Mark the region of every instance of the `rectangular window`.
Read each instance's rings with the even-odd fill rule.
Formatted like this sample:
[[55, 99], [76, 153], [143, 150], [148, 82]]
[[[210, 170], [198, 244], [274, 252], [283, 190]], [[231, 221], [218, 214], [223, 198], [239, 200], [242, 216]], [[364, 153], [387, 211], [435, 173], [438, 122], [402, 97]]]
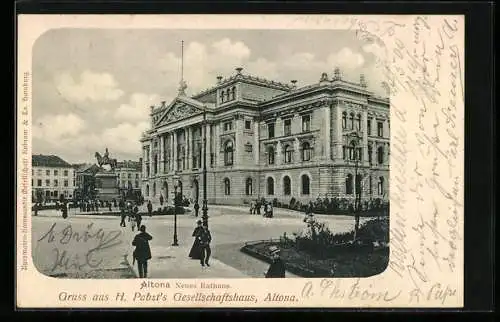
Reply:
[[42, 175], [42, 170], [40, 169], [37, 170], [37, 175], [40, 176]]
[[377, 125], [377, 132], [379, 137], [383, 137], [384, 133], [383, 135], [383, 122], [378, 122]]
[[232, 129], [232, 122], [225, 122], [224, 125], [224, 131], [231, 131]]
[[269, 123], [267, 124], [268, 130], [268, 138], [274, 138], [275, 134], [274, 127], [274, 123]]
[[68, 180], [64, 180], [64, 187], [68, 187]]
[[371, 122], [370, 118], [367, 122], [367, 134], [370, 135], [371, 135]]
[[252, 145], [250, 144], [246, 144], [245, 147], [245, 151], [248, 152], [252, 152], [253, 148], [252, 150]]
[[46, 175], [49, 176], [50, 176], [50, 170], [46, 170]]
[[43, 180], [39, 179], [37, 181], [37, 186], [40, 187], [42, 186], [42, 181]]
[[291, 135], [291, 119], [285, 119], [284, 122], [284, 135], [287, 136]]
[[68, 170], [64, 170], [64, 176], [68, 176]]
[[245, 122], [245, 129], [250, 130], [251, 128], [251, 121], [247, 120]]
[[54, 187], [57, 187], [58, 185], [58, 180], [54, 180]]
[[309, 132], [310, 130], [310, 121], [311, 123], [310, 115], [306, 115], [302, 116], [302, 132]]
[[50, 180], [46, 179], [48, 180], [45, 180], [45, 184], [46, 186], [50, 186]]
[[54, 170], [54, 176], [58, 176], [58, 170]]

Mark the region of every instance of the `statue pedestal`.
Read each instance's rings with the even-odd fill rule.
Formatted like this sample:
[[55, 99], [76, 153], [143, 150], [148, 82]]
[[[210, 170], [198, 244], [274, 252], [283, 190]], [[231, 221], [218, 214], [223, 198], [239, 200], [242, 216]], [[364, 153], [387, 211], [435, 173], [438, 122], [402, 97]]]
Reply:
[[102, 171], [104, 172], [99, 172], [95, 174], [97, 194], [97, 199], [104, 201], [110, 201], [114, 199], [119, 200], [120, 194], [118, 187], [117, 181], [118, 175], [113, 172], [106, 172]]

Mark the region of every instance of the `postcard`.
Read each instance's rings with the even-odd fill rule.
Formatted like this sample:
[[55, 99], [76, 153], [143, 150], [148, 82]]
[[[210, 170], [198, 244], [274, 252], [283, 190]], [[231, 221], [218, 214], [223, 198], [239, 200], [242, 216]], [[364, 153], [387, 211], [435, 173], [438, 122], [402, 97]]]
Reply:
[[164, 15], [19, 15], [18, 34], [16, 298], [18, 308], [408, 308], [427, 307], [458, 308], [463, 306], [464, 253], [464, 16], [426, 15]]

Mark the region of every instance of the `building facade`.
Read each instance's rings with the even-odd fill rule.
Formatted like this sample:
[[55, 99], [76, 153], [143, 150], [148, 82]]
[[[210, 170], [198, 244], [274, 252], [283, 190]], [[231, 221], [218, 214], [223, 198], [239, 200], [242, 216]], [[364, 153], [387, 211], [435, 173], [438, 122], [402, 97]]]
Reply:
[[118, 175], [117, 179], [118, 181], [117, 183], [120, 190], [124, 191], [128, 190], [132, 190], [141, 191], [142, 170], [142, 160], [136, 161], [127, 160], [127, 161], [118, 162], [116, 167], [114, 171]]
[[219, 76], [214, 86], [201, 93], [188, 97], [181, 86], [179, 94], [172, 102], [150, 107], [151, 129], [144, 133], [141, 139], [143, 151], [142, 174], [142, 193], [146, 199], [155, 199], [162, 195], [171, 198], [175, 187], [186, 197], [195, 200], [201, 200], [203, 195], [203, 146], [206, 137], [207, 190], [208, 202], [218, 204], [241, 204], [257, 198], [275, 199], [286, 204], [293, 198], [303, 203], [321, 197], [354, 198], [360, 191], [362, 199], [388, 199], [389, 159], [390, 142], [389, 99], [376, 96], [369, 91], [363, 74], [357, 84], [342, 79], [340, 71], [337, 67], [332, 78], [323, 72], [317, 83], [299, 87], [296, 81], [285, 84], [244, 74], [241, 68], [237, 68], [235, 74], [224, 80]]
[[71, 164], [68, 163], [59, 157], [54, 155], [32, 155], [32, 198], [34, 202], [51, 201], [55, 201], [60, 199], [62, 194], [65, 199], [72, 199], [75, 187], [74, 173], [74, 169]]

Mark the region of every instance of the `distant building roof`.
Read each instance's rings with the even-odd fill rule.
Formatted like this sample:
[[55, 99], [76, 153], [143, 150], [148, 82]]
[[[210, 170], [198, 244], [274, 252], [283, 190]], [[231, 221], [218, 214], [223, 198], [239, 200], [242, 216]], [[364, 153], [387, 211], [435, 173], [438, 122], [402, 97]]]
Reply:
[[70, 168], [73, 166], [59, 157], [54, 155], [32, 155], [32, 166], [54, 167], [65, 167]]

